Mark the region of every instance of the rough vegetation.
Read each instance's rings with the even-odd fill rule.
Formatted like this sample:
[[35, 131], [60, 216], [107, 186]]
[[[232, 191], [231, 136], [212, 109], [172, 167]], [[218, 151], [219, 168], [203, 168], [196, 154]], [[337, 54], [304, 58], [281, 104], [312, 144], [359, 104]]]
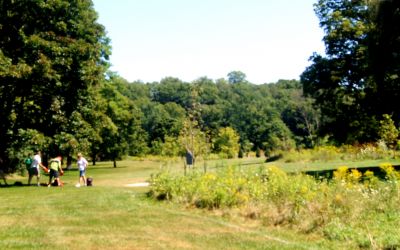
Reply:
[[249, 169], [242, 167], [223, 167], [214, 172], [204, 173], [192, 172], [184, 176], [179, 176], [166, 172], [162, 172], [152, 176], [150, 196], [160, 200], [165, 200], [180, 203], [186, 206], [221, 211], [227, 214], [236, 214], [250, 219], [259, 221], [267, 227], [283, 227], [293, 229], [304, 234], [315, 234], [333, 241], [346, 241], [352, 247], [384, 249], [396, 248], [400, 246], [400, 232], [398, 226], [400, 215], [399, 209], [400, 199], [400, 172], [394, 170], [393, 166], [389, 163], [379, 166], [385, 173], [385, 177], [381, 180], [371, 171], [361, 172], [355, 169], [350, 170], [345, 166], [339, 167], [334, 173], [333, 179], [315, 179], [310, 176], [302, 174], [289, 174], [276, 167], [260, 167], [256, 169]]

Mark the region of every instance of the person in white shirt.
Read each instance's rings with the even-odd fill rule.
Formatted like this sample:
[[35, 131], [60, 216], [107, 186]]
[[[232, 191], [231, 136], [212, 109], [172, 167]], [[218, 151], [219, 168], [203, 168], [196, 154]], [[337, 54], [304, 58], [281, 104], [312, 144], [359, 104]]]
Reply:
[[79, 187], [81, 183], [81, 179], [83, 181], [83, 185], [87, 186], [85, 174], [86, 174], [86, 169], [88, 165], [88, 161], [83, 157], [81, 153], [78, 153], [78, 157], [77, 164], [79, 171], [79, 181], [77, 185], [77, 187]]
[[38, 167], [41, 167], [46, 171], [47, 168], [42, 164], [41, 156], [41, 152], [39, 149], [34, 156], [32, 160], [33, 160], [30, 167], [28, 171], [29, 171], [28, 185], [31, 185], [31, 181], [33, 176], [36, 176], [37, 178], [37, 186], [40, 186], [40, 168]]

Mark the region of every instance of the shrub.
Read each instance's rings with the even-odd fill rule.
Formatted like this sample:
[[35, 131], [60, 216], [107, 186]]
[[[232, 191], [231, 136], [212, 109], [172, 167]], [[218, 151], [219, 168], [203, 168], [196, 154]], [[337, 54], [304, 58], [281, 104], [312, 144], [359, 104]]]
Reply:
[[16, 168], [11, 171], [18, 170], [22, 173], [25, 169], [24, 160], [28, 157], [32, 157], [36, 150], [46, 150], [47, 142], [52, 140], [36, 130], [30, 129], [25, 130], [23, 129], [18, 129], [17, 138], [12, 144], [7, 153], [12, 161], [14, 167]]
[[214, 151], [221, 154], [224, 158], [233, 158], [237, 156], [239, 151], [240, 146], [239, 141], [240, 138], [238, 134], [234, 129], [230, 127], [225, 127], [227, 128], [220, 128], [218, 132], [218, 136], [213, 140], [213, 143]]

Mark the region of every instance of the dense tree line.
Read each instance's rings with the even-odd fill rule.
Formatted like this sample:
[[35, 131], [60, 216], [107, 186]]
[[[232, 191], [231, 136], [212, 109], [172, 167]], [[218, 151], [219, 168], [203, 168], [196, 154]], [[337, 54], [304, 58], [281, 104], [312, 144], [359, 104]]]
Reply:
[[[136, 153], [144, 153], [161, 154], [164, 144], [171, 138], [178, 139], [184, 129], [185, 123], [192, 123], [195, 128], [206, 135], [208, 142], [219, 141], [219, 135], [223, 129], [231, 128], [239, 135], [238, 147], [243, 152], [260, 149], [268, 154], [275, 150], [284, 150], [299, 147], [310, 147], [314, 145], [318, 126], [319, 114], [312, 106], [312, 100], [303, 97], [300, 83], [295, 80], [282, 80], [276, 83], [257, 85], [249, 83], [243, 78], [239, 81], [230, 82], [229, 80], [222, 79], [214, 80], [204, 77], [188, 83], [175, 78], [169, 77], [157, 82], [144, 84], [140, 82], [129, 83], [117, 77], [113, 81], [119, 81], [119, 91], [141, 110], [142, 137], [148, 143], [142, 143], [141, 151], [136, 146]], [[210, 145], [214, 153], [219, 151], [220, 145]]]
[[242, 156], [251, 151], [263, 152], [268, 157], [278, 150], [286, 150], [302, 147], [314, 147], [326, 139], [336, 143], [348, 143], [374, 141], [380, 138], [389, 138], [394, 146], [397, 135], [395, 129], [400, 120], [399, 107], [396, 103], [399, 93], [400, 14], [398, 1], [391, 0], [381, 1], [319, 0], [315, 5], [315, 11], [325, 32], [326, 55], [314, 54], [311, 58], [311, 65], [305, 69], [300, 80], [282, 80], [272, 83], [258, 85], [248, 82], [243, 71], [228, 72], [227, 78], [215, 80], [203, 77], [187, 83], [171, 76], [154, 83], [129, 82], [108, 70], [108, 58], [111, 51], [104, 27], [97, 22], [97, 15], [90, 0], [36, 0], [1, 0], [0, 11], [0, 169], [7, 172], [16, 170], [23, 159], [38, 148], [44, 150], [45, 158], [61, 154], [71, 163], [77, 151], [90, 155], [92, 160], [113, 160], [116, 167], [116, 160], [126, 155], [141, 155], [152, 154], [170, 156], [182, 155], [188, 150], [199, 156], [214, 153], [226, 157]]

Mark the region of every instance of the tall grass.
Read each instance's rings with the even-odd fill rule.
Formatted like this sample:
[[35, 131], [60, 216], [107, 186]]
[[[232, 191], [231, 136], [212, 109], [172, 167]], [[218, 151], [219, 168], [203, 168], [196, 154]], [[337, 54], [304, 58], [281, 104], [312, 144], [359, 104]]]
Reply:
[[386, 174], [385, 180], [381, 180], [374, 176], [372, 172], [361, 173], [356, 170], [350, 170], [344, 166], [337, 169], [332, 180], [318, 180], [302, 174], [296, 174], [290, 175], [276, 167], [261, 167], [256, 170], [249, 170], [238, 167], [221, 168], [217, 172], [203, 174], [194, 172], [186, 176], [179, 176], [164, 172], [152, 176], [150, 196], [159, 199], [164, 199], [183, 204], [188, 207], [195, 207], [216, 210], [225, 210], [236, 211], [240, 216], [262, 222], [266, 227], [282, 227], [295, 230], [306, 235], [318, 235], [334, 242], [346, 242], [354, 247], [379, 248], [395, 248], [400, 247], [400, 230], [398, 226], [400, 222], [400, 174], [389, 164], [380, 165]]
[[283, 161], [288, 162], [302, 162], [333, 161], [337, 160], [352, 161], [376, 160], [379, 159], [391, 159], [396, 157], [396, 150], [389, 149], [384, 142], [379, 142], [375, 144], [347, 145], [339, 147], [331, 146], [323, 146], [317, 147], [313, 149], [306, 149], [294, 150], [287, 152], [281, 152], [283, 157]]

